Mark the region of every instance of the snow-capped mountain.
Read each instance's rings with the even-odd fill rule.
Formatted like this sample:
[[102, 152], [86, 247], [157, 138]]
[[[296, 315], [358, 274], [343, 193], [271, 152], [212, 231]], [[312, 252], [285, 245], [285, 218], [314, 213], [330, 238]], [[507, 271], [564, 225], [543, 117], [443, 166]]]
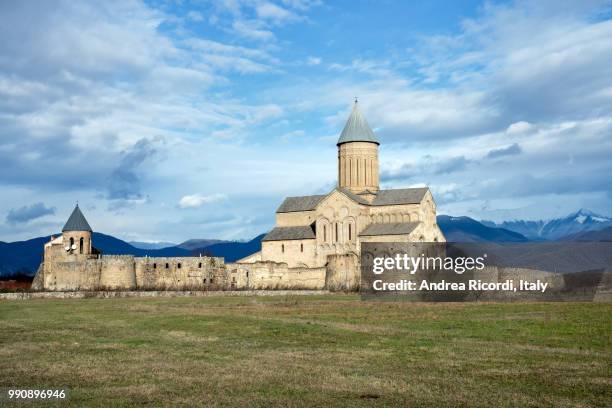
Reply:
[[597, 231], [612, 225], [612, 218], [596, 214], [589, 210], [585, 209], [580, 210], [565, 217], [544, 221], [527, 221], [521, 220], [505, 221], [501, 223], [495, 223], [483, 220], [483, 224], [494, 227], [502, 228], [517, 232], [532, 240], [557, 240], [566, 236], [580, 233], [588, 231]]

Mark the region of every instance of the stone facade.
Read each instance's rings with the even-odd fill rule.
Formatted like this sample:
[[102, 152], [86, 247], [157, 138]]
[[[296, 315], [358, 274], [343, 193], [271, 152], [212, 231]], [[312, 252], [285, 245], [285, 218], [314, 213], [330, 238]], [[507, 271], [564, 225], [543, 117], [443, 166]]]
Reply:
[[351, 142], [340, 144], [338, 150], [338, 183], [341, 188], [346, 188], [355, 193], [363, 192], [368, 190], [374, 192], [378, 190], [379, 182], [378, 144], [367, 142]]
[[365, 242], [444, 242], [445, 238], [436, 223], [436, 206], [429, 188], [414, 188], [394, 190], [381, 190], [379, 184], [378, 141], [356, 104], [338, 141], [338, 187], [327, 194], [286, 198], [276, 212], [276, 227], [263, 238], [261, 251], [233, 263], [225, 263], [223, 258], [207, 257], [190, 257], [158, 258], [121, 255], [103, 255], [93, 247], [91, 228], [77, 205], [58, 238], [52, 238], [44, 247], [44, 260], [39, 269], [32, 287], [42, 290], [115, 290], [142, 289], [146, 290], [275, 289], [313, 289], [352, 290], [359, 287], [361, 244]]

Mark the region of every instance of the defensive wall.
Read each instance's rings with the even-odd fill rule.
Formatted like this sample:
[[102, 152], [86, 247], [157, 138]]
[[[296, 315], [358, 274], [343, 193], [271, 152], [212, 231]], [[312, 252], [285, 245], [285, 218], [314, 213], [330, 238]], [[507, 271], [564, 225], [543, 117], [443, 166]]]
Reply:
[[259, 261], [251, 263], [225, 263], [222, 257], [135, 257], [131, 255], [90, 255], [75, 257], [68, 259], [52, 259], [42, 262], [32, 285], [33, 290], [66, 291], [134, 290], [239, 290], [248, 289], [259, 290], [268, 289], [353, 290], [359, 286], [359, 263], [356, 255], [329, 255], [327, 266], [318, 268], [300, 267], [289, 267], [285, 262]]

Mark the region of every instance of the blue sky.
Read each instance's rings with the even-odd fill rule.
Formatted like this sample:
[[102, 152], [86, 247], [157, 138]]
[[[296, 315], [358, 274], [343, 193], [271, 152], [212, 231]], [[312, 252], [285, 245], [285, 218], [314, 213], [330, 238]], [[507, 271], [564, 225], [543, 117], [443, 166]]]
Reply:
[[493, 220], [553, 218], [584, 207], [606, 215], [612, 215], [612, 27], [610, 2], [585, 1], [495, 2], [316, 1], [300, 0], [236, 0], [232, 1], [0, 2], [0, 193], [0, 240], [11, 241], [58, 232], [77, 200], [94, 229], [129, 240], [178, 242], [190, 238], [248, 239], [271, 228], [275, 210], [285, 196], [328, 192], [336, 183], [336, 141], [356, 95], [364, 113], [380, 139], [381, 178], [384, 189], [430, 185], [441, 213]]

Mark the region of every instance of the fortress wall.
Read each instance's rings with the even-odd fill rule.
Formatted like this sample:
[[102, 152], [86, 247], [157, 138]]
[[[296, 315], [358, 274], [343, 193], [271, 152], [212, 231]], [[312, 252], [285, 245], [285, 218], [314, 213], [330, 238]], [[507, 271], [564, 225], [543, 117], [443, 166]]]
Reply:
[[270, 262], [263, 261], [249, 264], [237, 264], [233, 263], [227, 264], [227, 287], [237, 289], [250, 289], [279, 288], [322, 289], [325, 285], [325, 276], [326, 272], [325, 268], [309, 268], [305, 267], [289, 268], [286, 263]]
[[338, 289], [350, 288], [358, 277], [358, 269], [354, 255], [335, 255], [329, 257], [330, 262], [327, 268], [290, 267], [285, 263], [267, 261], [244, 264], [231, 263], [225, 264], [223, 258], [215, 257], [134, 257], [130, 255], [104, 255], [99, 258], [93, 258], [80, 261], [60, 261], [43, 263], [41, 276], [45, 290], [95, 290], [106, 289], [123, 290], [135, 288], [156, 290], [247, 289], [324, 289], [327, 283]]
[[100, 276], [101, 276], [102, 264], [99, 259], [86, 259], [88, 260], [59, 262], [45, 262], [43, 265], [43, 273], [44, 289], [51, 290], [95, 290], [99, 288]]
[[359, 287], [360, 281], [360, 264], [358, 256], [354, 254], [337, 254], [335, 255], [329, 255], [326, 269], [325, 282], [324, 284], [327, 289], [332, 290], [354, 290]]
[[217, 287], [224, 286], [226, 277], [224, 259], [219, 257], [139, 257], [135, 259], [135, 271], [136, 287], [146, 289], [187, 289]]
[[99, 285], [101, 288], [116, 289], [128, 289], [136, 287], [136, 281], [134, 265], [134, 257], [131, 255], [102, 255], [99, 261], [101, 264], [101, 269]]

